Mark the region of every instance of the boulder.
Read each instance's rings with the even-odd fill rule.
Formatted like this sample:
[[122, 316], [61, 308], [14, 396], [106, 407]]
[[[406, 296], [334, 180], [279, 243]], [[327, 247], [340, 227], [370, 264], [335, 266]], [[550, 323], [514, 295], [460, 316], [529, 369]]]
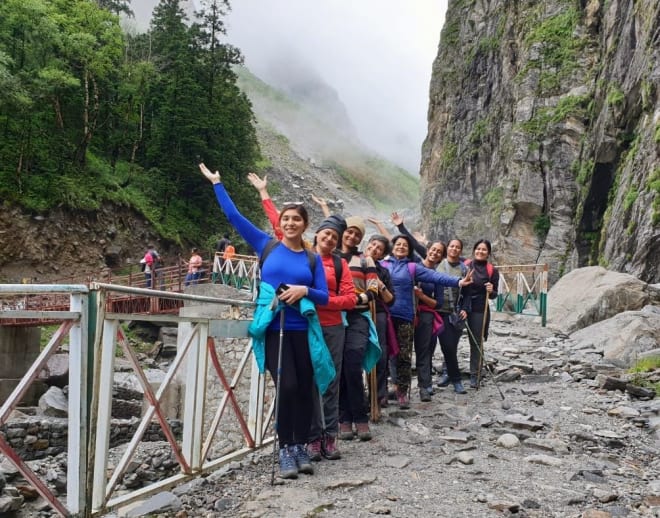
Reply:
[[602, 352], [605, 359], [618, 366], [624, 368], [631, 367], [644, 352], [655, 350], [660, 342], [660, 309], [656, 306], [646, 306], [640, 311], [626, 311], [606, 320], [598, 322], [576, 332], [571, 335], [577, 349], [592, 347]]
[[[181, 407], [181, 383], [175, 379], [172, 379], [167, 389], [161, 398], [160, 405], [163, 410], [166, 417], [175, 418], [179, 418], [179, 410]], [[114, 377], [115, 389], [126, 392], [143, 394], [143, 389], [136, 375], [131, 372], [115, 372]], [[144, 375], [155, 393], [157, 392], [167, 373], [158, 369], [144, 369]], [[142, 400], [143, 410], [148, 406], [148, 401], [142, 396], [140, 399]]]
[[61, 354], [53, 354], [48, 360], [46, 365], [39, 375], [38, 379], [50, 386], [56, 386], [62, 388], [68, 385], [69, 371], [69, 357], [68, 353], [63, 353]]
[[628, 274], [609, 271], [601, 267], [586, 267], [573, 270], [564, 276], [553, 286], [548, 295], [547, 326], [568, 334], [614, 316], [625, 311], [636, 311], [650, 303], [651, 299], [646, 283]]
[[68, 417], [68, 400], [62, 389], [58, 387], [52, 386], [48, 390], [39, 400], [38, 406], [39, 408], [39, 414], [52, 417]]

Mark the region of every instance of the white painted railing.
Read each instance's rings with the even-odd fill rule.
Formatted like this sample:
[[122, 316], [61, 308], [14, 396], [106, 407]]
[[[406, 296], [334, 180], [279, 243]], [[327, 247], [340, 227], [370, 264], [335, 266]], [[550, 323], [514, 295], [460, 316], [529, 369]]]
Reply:
[[[226, 374], [228, 365], [220, 360], [215, 339], [245, 338], [249, 320], [236, 319], [241, 307], [252, 307], [251, 302], [95, 283], [88, 289], [84, 286], [0, 285], [0, 294], [71, 293], [70, 311], [56, 312], [63, 324], [8, 400], [0, 407], [0, 424], [5, 422], [12, 410], [68, 333], [70, 346], [68, 480], [66, 504], [62, 503], [50, 490], [21, 460], [8, 443], [0, 438], [0, 450], [61, 516], [96, 516], [210, 471], [273, 441], [269, 428], [273, 412], [272, 402], [265, 408], [266, 395], [265, 378], [259, 374], [251, 353], [251, 345], [247, 340], [231, 375]], [[113, 380], [117, 347], [123, 351], [142, 387], [147, 405], [136, 431], [119, 461], [110, 464], [110, 434]], [[128, 321], [168, 322], [178, 325], [177, 352], [159, 388], [153, 391], [136, 357], [126, 338], [121, 324]], [[154, 418], [158, 421], [179, 465], [180, 473], [132, 491], [118, 491], [122, 478], [139, 448], [145, 432]], [[146, 315], [106, 313], [106, 302], [111, 292], [175, 299], [205, 304], [200, 311], [209, 316], [208, 303], [229, 307], [229, 315], [221, 318], [202, 316]], [[176, 378], [184, 380], [185, 394], [183, 401], [183, 436], [180, 441], [173, 435], [161, 405], [163, 396]], [[239, 430], [244, 444], [216, 456], [212, 448], [222, 421]], [[42, 311], [0, 310], [0, 320], [20, 318], [54, 320]], [[208, 395], [209, 373], [223, 391], [211, 419], [205, 418], [211, 405]], [[242, 404], [237, 397], [236, 388], [242, 380], [250, 395]]]

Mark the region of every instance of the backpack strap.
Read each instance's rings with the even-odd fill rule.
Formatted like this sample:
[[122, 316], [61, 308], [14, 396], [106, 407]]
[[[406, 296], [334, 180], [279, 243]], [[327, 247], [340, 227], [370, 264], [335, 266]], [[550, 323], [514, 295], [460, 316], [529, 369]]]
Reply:
[[336, 281], [336, 294], [339, 295], [340, 289], [340, 284], [343, 271], [342, 270], [342, 258], [337, 255], [333, 253], [331, 256], [332, 257], [335, 275]]
[[[276, 239], [271, 239], [265, 246], [262, 252], [261, 256], [259, 260], [259, 269], [261, 270], [265, 261], [272, 251], [276, 247], [282, 243]], [[304, 248], [307, 255], [309, 267], [312, 274], [312, 280], [315, 276], [316, 260], [316, 255], [310, 249]]]

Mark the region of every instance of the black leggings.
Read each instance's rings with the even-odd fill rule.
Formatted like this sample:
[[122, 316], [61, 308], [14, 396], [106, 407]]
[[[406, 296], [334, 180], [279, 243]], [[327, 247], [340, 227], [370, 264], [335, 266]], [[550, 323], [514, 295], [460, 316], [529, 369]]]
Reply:
[[[312, 396], [313, 370], [309, 351], [307, 331], [285, 331], [283, 337], [282, 360], [279, 399], [279, 415], [275, 416], [280, 446], [306, 443], [309, 436], [312, 417]], [[279, 341], [279, 331], [268, 331], [266, 335], [266, 365], [277, 386], [277, 372]]]

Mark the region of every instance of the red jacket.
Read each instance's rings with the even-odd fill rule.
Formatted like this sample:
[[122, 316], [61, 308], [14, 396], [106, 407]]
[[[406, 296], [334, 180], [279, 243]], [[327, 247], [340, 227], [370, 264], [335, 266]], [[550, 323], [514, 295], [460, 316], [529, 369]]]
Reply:
[[321, 258], [323, 264], [327, 282], [329, 295], [329, 301], [327, 305], [321, 306], [317, 306], [317, 312], [321, 326], [329, 326], [340, 325], [342, 322], [341, 311], [346, 311], [354, 309], [356, 304], [356, 295], [351, 273], [345, 259], [341, 258], [342, 269], [339, 290], [337, 290], [334, 263], [332, 256], [325, 256]]

